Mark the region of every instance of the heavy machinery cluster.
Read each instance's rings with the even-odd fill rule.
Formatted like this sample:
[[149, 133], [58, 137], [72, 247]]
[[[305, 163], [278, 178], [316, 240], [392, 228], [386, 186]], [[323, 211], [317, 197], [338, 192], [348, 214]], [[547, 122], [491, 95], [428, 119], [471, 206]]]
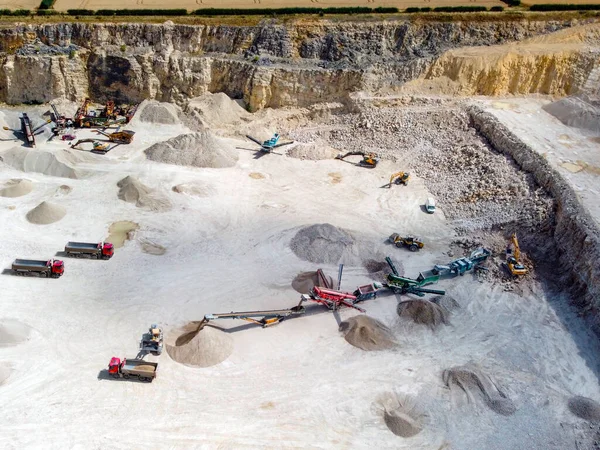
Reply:
[[[78, 108], [73, 117], [69, 117], [59, 112], [55, 105], [51, 103], [50, 119], [45, 120], [42, 124], [34, 126], [27, 113], [22, 113], [20, 117], [20, 129], [12, 129], [6, 126], [2, 128], [13, 132], [15, 136], [23, 140], [27, 146], [34, 148], [37, 144], [34, 137], [44, 132], [43, 128], [53, 122], [52, 135], [64, 141], [71, 141], [76, 138], [75, 129], [82, 128], [96, 128], [96, 133], [105, 137], [81, 139], [70, 147], [81, 150], [80, 145], [84, 143], [92, 143], [92, 152], [104, 154], [118, 145], [131, 143], [135, 133], [130, 130], [120, 130], [120, 127], [129, 123], [137, 110], [137, 105], [124, 105], [116, 106], [114, 101], [109, 101], [101, 108], [92, 109], [92, 101], [87, 97], [82, 105]], [[116, 128], [115, 132], [105, 132], [112, 128]], [[114, 144], [111, 149], [110, 144]]]

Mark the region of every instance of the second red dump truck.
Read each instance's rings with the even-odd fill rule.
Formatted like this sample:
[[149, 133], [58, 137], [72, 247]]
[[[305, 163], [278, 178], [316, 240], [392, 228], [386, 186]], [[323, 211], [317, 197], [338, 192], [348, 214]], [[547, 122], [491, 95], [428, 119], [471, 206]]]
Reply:
[[32, 273], [37, 273], [41, 276], [56, 278], [58, 278], [64, 274], [64, 265], [63, 261], [51, 259], [49, 260], [34, 260], [16, 259], [12, 264], [12, 269], [16, 274], [21, 275]]
[[110, 259], [114, 254], [114, 249], [113, 244], [106, 242], [94, 243], [72, 242], [68, 242], [65, 248], [65, 253], [69, 256], [81, 257], [82, 256], [88, 256], [99, 259]]

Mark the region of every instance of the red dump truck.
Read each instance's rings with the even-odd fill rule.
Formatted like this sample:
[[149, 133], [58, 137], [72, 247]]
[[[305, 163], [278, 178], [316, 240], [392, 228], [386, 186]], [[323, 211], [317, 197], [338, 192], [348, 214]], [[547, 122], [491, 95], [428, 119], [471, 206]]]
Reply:
[[136, 377], [141, 381], [151, 382], [156, 376], [156, 374], [158, 363], [151, 362], [140, 359], [128, 359], [124, 358], [121, 362], [121, 358], [113, 357], [110, 361], [108, 368], [108, 373], [115, 378], [122, 378], [129, 379], [132, 377]]
[[110, 259], [114, 254], [114, 249], [113, 244], [106, 242], [94, 243], [72, 242], [68, 242], [65, 248], [65, 253], [69, 256], [81, 257], [85, 255], [99, 259]]
[[49, 260], [34, 260], [16, 259], [12, 264], [12, 270], [18, 275], [25, 275], [31, 273], [37, 273], [41, 276], [56, 278], [58, 278], [64, 274], [64, 266], [63, 261], [51, 259]]

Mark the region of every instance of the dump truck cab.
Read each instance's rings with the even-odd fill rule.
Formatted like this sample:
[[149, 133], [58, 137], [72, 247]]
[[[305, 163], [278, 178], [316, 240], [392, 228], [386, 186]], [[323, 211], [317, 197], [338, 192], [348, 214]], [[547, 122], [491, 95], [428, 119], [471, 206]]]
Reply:
[[59, 277], [63, 275], [64, 271], [64, 264], [62, 260], [51, 260], [50, 259], [49, 264], [51, 264], [51, 272], [53, 276]]
[[114, 247], [112, 243], [104, 242], [98, 245], [101, 245], [102, 256], [108, 258], [112, 257], [114, 254]]

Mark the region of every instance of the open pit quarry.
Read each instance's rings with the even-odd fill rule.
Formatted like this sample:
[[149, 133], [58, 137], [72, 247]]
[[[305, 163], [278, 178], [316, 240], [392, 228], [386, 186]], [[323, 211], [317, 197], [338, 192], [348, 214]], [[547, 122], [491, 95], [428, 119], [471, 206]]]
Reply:
[[[484, 21], [370, 20], [265, 20], [258, 26], [63, 23], [4, 26], [0, 31], [0, 251], [2, 298], [0, 305], [0, 400], [3, 406], [2, 448], [307, 448], [593, 450], [600, 440], [600, 263], [600, 99], [600, 23], [593, 20], [510, 20], [508, 15]], [[339, 290], [351, 293], [360, 285], [390, 282], [389, 256], [399, 276], [411, 279], [483, 247], [491, 253], [481, 265], [461, 276], [439, 278], [424, 296], [381, 289], [376, 297], [331, 311], [314, 300], [314, 286], [337, 285], [339, 263], [345, 265]], [[71, 127], [53, 135], [53, 108], [72, 119], [87, 97], [90, 110], [101, 111], [107, 101], [138, 106], [132, 119], [109, 132], [129, 131], [130, 143], [109, 142], [93, 128]], [[153, 383], [112, 376], [107, 367], [112, 357], [131, 359], [144, 358], [144, 371], [159, 365]], [[57, 278], [15, 275], [14, 259], [47, 261], [53, 258], [64, 261], [64, 274]], [[63, 251], [69, 241], [114, 244], [111, 259], [73, 258]], [[284, 321], [272, 326], [209, 316], [244, 311], [288, 311]], [[152, 323], [164, 330], [164, 351], [159, 355], [140, 352], [140, 339]], [[505, 267], [512, 234], [517, 234], [526, 274], [513, 278]], [[421, 238], [425, 247], [415, 252], [389, 243], [391, 233]], [[39, 130], [31, 148], [20, 131], [23, 112]], [[339, 160], [336, 155], [359, 151], [378, 155], [377, 167], [360, 166], [361, 155]], [[263, 143], [278, 132], [284, 145], [266, 153], [248, 135]], [[390, 176], [399, 171], [411, 173], [406, 185], [390, 183]], [[436, 211], [428, 215], [425, 205], [432, 196]]]

